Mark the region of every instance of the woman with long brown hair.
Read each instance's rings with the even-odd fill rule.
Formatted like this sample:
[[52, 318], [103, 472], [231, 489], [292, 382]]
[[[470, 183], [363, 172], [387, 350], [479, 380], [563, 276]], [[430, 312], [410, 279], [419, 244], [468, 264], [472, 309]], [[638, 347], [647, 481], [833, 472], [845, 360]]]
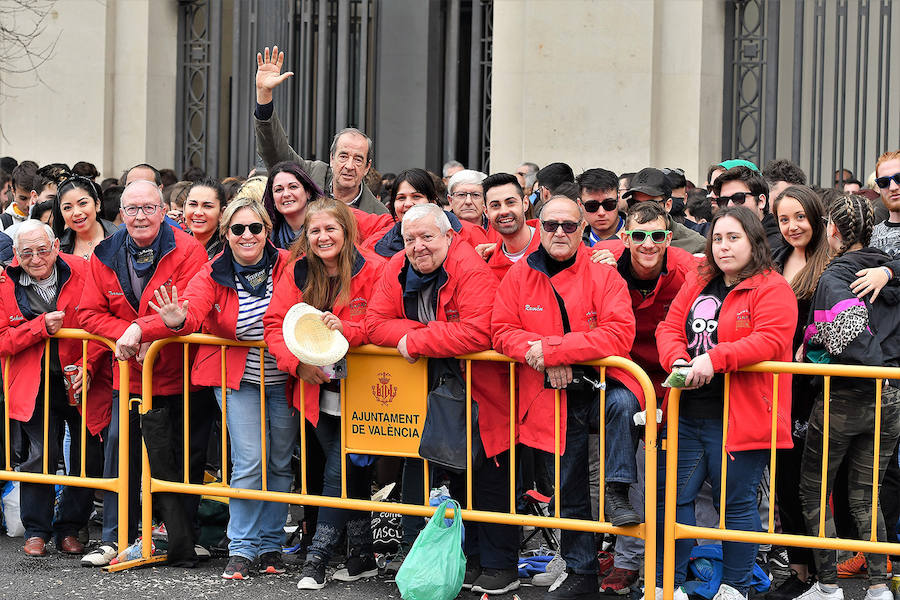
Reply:
[[[289, 384], [288, 396], [293, 398], [294, 407], [300, 408], [300, 385], [304, 386], [305, 416], [314, 428], [325, 455], [323, 495], [338, 496], [341, 492], [341, 410], [339, 381], [330, 379], [321, 367], [304, 364], [287, 348], [282, 330], [282, 324], [289, 308], [301, 301], [323, 311], [322, 320], [330, 329], [340, 331], [353, 347], [369, 342], [364, 320], [368, 300], [385, 264], [379, 256], [361, 251], [356, 246], [357, 231], [355, 218], [346, 204], [329, 198], [310, 203], [306, 209], [302, 233], [291, 249], [291, 256], [297, 258], [277, 287], [265, 319], [265, 339], [280, 368], [293, 376]], [[345, 568], [334, 574], [335, 579], [351, 581], [377, 574], [372, 547], [371, 524], [369, 514], [321, 506], [315, 533], [298, 584], [298, 589], [321, 589], [325, 584], [325, 567], [336, 548], [345, 527], [351, 550]], [[371, 492], [369, 468], [348, 463], [344, 466], [347, 470], [348, 496], [354, 498], [368, 498]]]

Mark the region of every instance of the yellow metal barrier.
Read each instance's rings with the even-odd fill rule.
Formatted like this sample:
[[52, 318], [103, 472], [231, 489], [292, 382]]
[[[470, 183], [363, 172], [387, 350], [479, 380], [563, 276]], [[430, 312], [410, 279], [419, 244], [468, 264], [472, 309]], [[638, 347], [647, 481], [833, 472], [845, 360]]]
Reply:
[[[767, 361], [744, 367], [740, 372], [773, 373], [772, 433], [770, 443], [769, 493], [776, 496], [775, 473], [776, 432], [779, 376], [784, 374], [820, 376], [824, 378], [824, 417], [818, 535], [814, 536], [774, 533], [775, 502], [770, 502], [767, 529], [760, 532], [729, 530], [725, 528], [725, 505], [727, 473], [726, 448], [728, 429], [730, 375], [726, 373], [723, 400], [723, 424], [719, 521], [717, 528], [684, 525], [676, 522], [677, 493], [678, 433], [680, 390], [673, 388], [668, 398], [667, 413], [667, 438], [664, 443], [666, 462], [664, 537], [663, 587], [665, 600], [672, 600], [674, 593], [675, 563], [675, 543], [677, 539], [710, 539], [715, 540], [890, 554], [900, 554], [900, 543], [877, 542], [877, 515], [880, 435], [875, 435], [873, 466], [871, 533], [869, 541], [825, 537], [825, 513], [828, 460], [830, 394], [832, 377], [875, 379], [876, 400], [874, 413], [875, 423], [873, 432], [880, 432], [882, 400], [882, 381], [888, 379], [900, 379], [900, 368], [853, 365], [794, 363]], [[648, 545], [646, 564], [650, 565], [653, 556]], [[648, 575], [644, 581], [653, 581]]]
[[[86, 448], [87, 440], [86, 427], [88, 400], [86, 389], [82, 388], [80, 400], [82, 411], [80, 438], [80, 476], [59, 475], [51, 472], [48, 457], [50, 390], [49, 386], [50, 338], [45, 343], [43, 366], [44, 377], [43, 386], [43, 461], [41, 473], [24, 472], [11, 470], [9, 398], [10, 362], [2, 358], [3, 366], [4, 409], [5, 453], [4, 469], [0, 469], [0, 479], [40, 484], [82, 487], [118, 493], [118, 513], [121, 525], [118, 529], [118, 544], [121, 549], [129, 545], [127, 528], [128, 518], [128, 448], [129, 440], [128, 413], [130, 405], [128, 392], [129, 384], [129, 369], [127, 361], [119, 361], [120, 390], [119, 415], [119, 422], [126, 425], [120, 428], [119, 439], [119, 463], [118, 478], [88, 477], [86, 473]], [[87, 343], [93, 341], [108, 346], [114, 353], [115, 342], [79, 329], [62, 328], [51, 338], [59, 339], [76, 339], [82, 341], [82, 364], [87, 364]]]
[[[459, 357], [466, 366], [467, 422], [467, 496], [462, 518], [482, 522], [622, 534], [644, 539], [647, 556], [654, 556], [656, 545], [656, 477], [657, 427], [655, 422], [656, 404], [654, 389], [649, 377], [634, 363], [619, 356], [585, 363], [601, 367], [601, 381], [605, 383], [607, 367], [621, 368], [635, 377], [642, 387], [649, 417], [645, 430], [646, 490], [645, 499], [645, 522], [636, 526], [616, 527], [605, 521], [602, 508], [599, 521], [560, 518], [560, 419], [560, 393], [555, 394], [554, 421], [556, 425], [554, 461], [555, 465], [555, 517], [546, 517], [517, 514], [515, 491], [515, 449], [517, 414], [515, 394], [515, 379], [517, 364], [507, 357], [491, 351]], [[510, 513], [499, 513], [474, 510], [471, 459], [472, 429], [471, 423], [472, 363], [478, 361], [504, 362], [509, 364], [510, 386]], [[305, 404], [300, 401], [301, 494], [266, 491], [265, 474], [261, 490], [241, 489], [215, 486], [217, 496], [313, 505], [364, 511], [385, 511], [418, 516], [431, 516], [434, 508], [424, 505], [380, 502], [346, 498], [346, 460], [342, 461], [341, 497], [333, 497], [307, 494], [305, 443]], [[185, 408], [187, 404], [189, 371], [187, 346], [191, 344], [219, 346], [221, 351], [223, 483], [227, 482], [226, 434], [225, 354], [228, 347], [246, 347], [263, 353], [264, 343], [234, 341], [203, 334], [192, 334], [159, 340], [151, 344], [144, 359], [142, 414], [152, 408], [153, 365], [161, 349], [169, 344], [180, 343], [185, 345]], [[165, 559], [151, 556], [150, 540], [151, 536], [152, 492], [203, 494], [209, 489], [187, 481], [187, 463], [183, 482], [166, 481], [151, 477], [145, 448], [143, 455], [143, 559], [126, 563], [123, 568]], [[346, 392], [346, 382], [341, 383], [342, 455], [345, 459], [348, 452], [420, 458], [414, 450], [397, 451], [346, 446], [353, 399]], [[371, 346], [351, 349], [350, 357], [400, 357], [396, 349]], [[605, 391], [601, 391], [600, 424], [601, 471], [599, 496], [602, 507], [604, 495], [603, 461], [605, 450], [604, 420], [605, 416]], [[419, 369], [423, 390], [427, 389], [427, 380], [424, 374], [423, 361], [406, 367]], [[655, 579], [655, 561], [647, 561], [645, 576], [650, 580]], [[423, 460], [425, 472], [425, 497], [427, 502], [429, 488], [428, 463]], [[265, 414], [265, 384], [261, 381], [261, 414]], [[262, 419], [261, 444], [265, 458], [265, 419]], [[188, 411], [185, 409], [185, 457], [187, 455]], [[424, 391], [420, 403], [425, 404]]]

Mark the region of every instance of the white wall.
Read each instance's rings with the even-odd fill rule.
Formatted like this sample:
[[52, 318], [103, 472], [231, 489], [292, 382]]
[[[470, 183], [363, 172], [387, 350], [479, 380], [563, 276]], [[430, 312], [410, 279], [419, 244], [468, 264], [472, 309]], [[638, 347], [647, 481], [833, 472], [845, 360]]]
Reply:
[[124, 168], [139, 162], [149, 162], [160, 167], [171, 167], [174, 158], [177, 27], [177, 2], [164, 0], [66, 0], [56, 2], [37, 46], [56, 39], [56, 46], [51, 58], [37, 70], [19, 74], [2, 72], [0, 108], [0, 155], [11, 155], [19, 160], [32, 159], [39, 163], [65, 162], [71, 165], [80, 160], [92, 162], [107, 176], [118, 176]]
[[541, 165], [556, 161], [568, 162], [577, 173], [588, 168], [601, 166], [617, 172], [635, 171], [645, 166], [682, 167], [694, 182], [702, 185], [708, 163], [720, 160], [724, 7], [719, 0], [494, 0], [491, 156], [491, 171], [511, 171], [525, 159]]

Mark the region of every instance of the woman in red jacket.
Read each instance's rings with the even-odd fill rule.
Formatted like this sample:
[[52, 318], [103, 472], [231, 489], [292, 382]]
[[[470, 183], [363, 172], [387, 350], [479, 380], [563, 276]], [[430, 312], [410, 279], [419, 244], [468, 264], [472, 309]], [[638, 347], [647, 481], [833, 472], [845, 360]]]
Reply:
[[[223, 212], [220, 230], [227, 243], [222, 253], [206, 265], [190, 282], [180, 303], [174, 287], [170, 298], [163, 286], [155, 294], [158, 317], [142, 325], [142, 340], [147, 341], [197, 330], [202, 324], [204, 332], [224, 338], [247, 341], [263, 339], [263, 316], [273, 297], [273, 289], [288, 264], [288, 251], [276, 249], [268, 239], [272, 224], [263, 206], [251, 198], [237, 197]], [[262, 455], [260, 411], [261, 372], [264, 368], [266, 420], [267, 491], [288, 492], [293, 478], [291, 460], [298, 424], [296, 413], [286, 399], [285, 386], [289, 376], [278, 369], [275, 358], [266, 350], [261, 366], [259, 350], [233, 347], [226, 350], [226, 395], [224, 407], [231, 444], [232, 468], [230, 484], [233, 488], [262, 489]], [[221, 577], [228, 579], [247, 579], [252, 561], [257, 560], [259, 573], [284, 573], [284, 564], [281, 555], [281, 540], [287, 515], [287, 504], [234, 498], [230, 502], [228, 533], [230, 559]], [[215, 346], [199, 346], [192, 370], [192, 384], [212, 387], [221, 408], [223, 402], [220, 375], [221, 348]]]
[[[768, 459], [772, 430], [773, 376], [768, 373], [739, 373], [738, 368], [765, 360], [791, 361], [791, 345], [797, 317], [797, 300], [787, 281], [776, 271], [759, 218], [743, 205], [720, 209], [711, 223], [704, 265], [686, 281], [656, 331], [660, 362], [668, 371], [678, 366], [690, 366], [680, 403], [678, 463], [678, 491], [676, 517], [679, 523], [695, 525], [694, 501], [704, 481], [712, 483], [714, 503], [719, 501], [721, 484], [726, 488], [725, 524], [731, 530], [760, 530], [760, 521], [756, 501], [757, 487]], [[723, 577], [715, 600], [739, 600], [746, 597], [757, 549], [755, 544], [723, 542]], [[783, 374], [779, 379], [777, 413], [777, 448], [791, 447], [790, 424], [791, 378]], [[728, 423], [725, 446], [729, 458], [726, 483], [721, 481], [724, 374], [730, 372]], [[692, 540], [676, 540], [675, 586], [684, 582]], [[664, 516], [665, 457], [659, 456], [658, 519]], [[662, 527], [657, 555], [657, 598], [662, 594]]]
[[[374, 284], [379, 279], [384, 262], [380, 257], [360, 252], [356, 247], [356, 222], [350, 210], [344, 203], [328, 198], [311, 203], [307, 209], [302, 235], [292, 247], [292, 257], [301, 256], [289, 268], [277, 287], [265, 318], [265, 339], [281, 370], [301, 379], [302, 383], [291, 378], [287, 386], [295, 407], [300, 407], [300, 385], [304, 385], [305, 417], [312, 425], [325, 453], [323, 496], [340, 496], [341, 490], [341, 414], [339, 381], [330, 379], [321, 367], [304, 364], [287, 348], [282, 331], [283, 318], [295, 303], [304, 302], [324, 312], [323, 320], [329, 328], [340, 331], [354, 347], [368, 342], [364, 318]], [[345, 567], [334, 574], [335, 579], [351, 581], [376, 575], [378, 571], [372, 551], [371, 521], [368, 514], [321, 506], [315, 533], [298, 584], [298, 589], [321, 589], [325, 584], [325, 568], [339, 541], [345, 526], [351, 551]], [[347, 463], [348, 496], [369, 499], [371, 480], [369, 468]]]

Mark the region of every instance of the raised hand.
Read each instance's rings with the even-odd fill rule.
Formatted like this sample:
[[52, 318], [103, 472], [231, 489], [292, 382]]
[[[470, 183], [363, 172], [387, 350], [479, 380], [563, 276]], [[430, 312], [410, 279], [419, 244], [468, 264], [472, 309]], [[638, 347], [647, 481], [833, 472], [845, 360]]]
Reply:
[[257, 53], [257, 59], [258, 69], [256, 75], [256, 87], [257, 103], [262, 104], [267, 104], [272, 101], [272, 91], [279, 85], [288, 78], [293, 76], [293, 72], [280, 73], [284, 62], [284, 53], [279, 51], [277, 45], [272, 48], [271, 55], [268, 47], [264, 48], [264, 53]]
[[188, 305], [189, 301], [185, 300], [181, 305], [178, 304], [177, 287], [173, 286], [171, 297], [169, 295], [164, 285], [154, 292], [154, 297], [157, 303], [149, 302], [149, 307], [158, 312], [166, 326], [172, 329], [177, 330], [182, 328], [185, 322], [188, 311]]

